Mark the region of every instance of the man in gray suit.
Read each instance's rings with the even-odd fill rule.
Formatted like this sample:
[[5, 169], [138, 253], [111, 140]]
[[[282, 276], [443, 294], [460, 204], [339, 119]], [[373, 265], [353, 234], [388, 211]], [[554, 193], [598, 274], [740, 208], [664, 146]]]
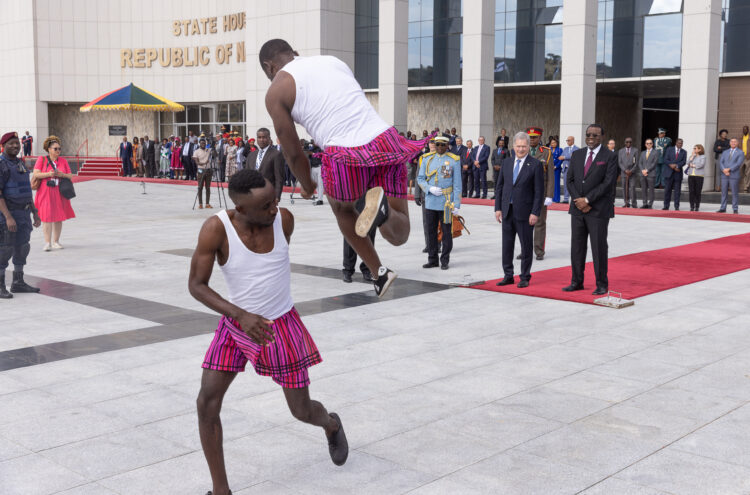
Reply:
[[638, 170], [638, 164], [639, 150], [632, 147], [632, 138], [629, 137], [625, 139], [625, 147], [621, 148], [618, 153], [618, 164], [621, 171], [622, 183], [623, 188], [624, 206], [626, 208], [632, 207], [637, 209], [637, 204], [636, 187], [638, 182], [635, 175]]
[[652, 208], [654, 199], [655, 171], [659, 157], [659, 152], [654, 149], [653, 139], [647, 139], [645, 142], [646, 150], [640, 152], [638, 163], [638, 168], [640, 172], [640, 179], [643, 198], [643, 209], [648, 209]]
[[723, 152], [718, 165], [721, 172], [721, 207], [717, 212], [722, 213], [726, 212], [727, 201], [728, 197], [728, 188], [731, 187], [732, 193], [732, 199], [733, 213], [738, 215], [738, 200], [740, 173], [745, 157], [743, 151], [738, 148], [738, 141], [735, 137], [730, 140], [730, 148]]

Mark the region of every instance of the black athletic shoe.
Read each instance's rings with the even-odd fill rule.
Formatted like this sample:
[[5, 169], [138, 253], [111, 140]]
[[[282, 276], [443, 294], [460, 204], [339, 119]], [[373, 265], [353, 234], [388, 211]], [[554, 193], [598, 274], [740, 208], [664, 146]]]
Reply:
[[338, 466], [344, 465], [348, 457], [348, 444], [341, 420], [336, 413], [330, 413], [330, 416], [338, 422], [339, 428], [332, 436], [328, 437], [329, 453], [334, 464]]
[[388, 204], [382, 187], [376, 187], [367, 191], [355, 204], [354, 208], [359, 214], [355, 227], [356, 234], [361, 237], [366, 237], [373, 227], [379, 227], [387, 220], [389, 212]]
[[369, 269], [365, 269], [363, 270], [362, 271], [362, 275], [364, 282], [375, 282], [375, 279]]
[[352, 273], [351, 273], [347, 271], [343, 271], [343, 275], [342, 278], [343, 282], [347, 283], [351, 283], [352, 281]]
[[376, 294], [380, 299], [386, 292], [398, 275], [391, 270], [385, 267], [381, 266], [379, 269], [377, 278], [374, 282], [374, 287]]

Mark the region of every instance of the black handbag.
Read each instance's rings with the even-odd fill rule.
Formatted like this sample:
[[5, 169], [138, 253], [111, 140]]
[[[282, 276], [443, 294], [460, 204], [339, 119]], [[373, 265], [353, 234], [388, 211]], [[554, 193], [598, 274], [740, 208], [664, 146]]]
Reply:
[[[69, 200], [76, 197], [74, 186], [71, 180], [67, 178], [59, 178], [59, 185], [58, 185], [60, 193], [63, 197]], [[48, 162], [56, 171], [56, 168], [49, 157], [47, 157]]]

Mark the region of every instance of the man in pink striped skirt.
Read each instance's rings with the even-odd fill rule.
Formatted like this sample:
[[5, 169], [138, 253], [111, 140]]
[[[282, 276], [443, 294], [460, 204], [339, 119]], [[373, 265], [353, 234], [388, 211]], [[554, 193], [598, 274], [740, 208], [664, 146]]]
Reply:
[[[202, 365], [204, 370], [197, 402], [201, 442], [213, 482], [213, 489], [208, 495], [230, 495], [223, 454], [220, 412], [224, 395], [239, 371], [243, 372], [249, 360], [258, 374], [269, 376], [281, 386], [292, 415], [299, 420], [323, 428], [328, 440], [330, 458], [337, 465], [344, 465], [348, 455], [348, 445], [341, 421], [337, 414], [328, 412], [322, 404], [310, 399], [308, 368], [322, 361], [320, 354], [294, 306], [291, 296], [291, 274], [289, 256], [289, 242], [294, 226], [294, 218], [288, 210], [279, 207], [274, 186], [252, 167], [235, 173], [229, 181], [229, 194], [235, 205], [235, 210], [223, 210], [206, 220], [200, 232], [197, 246], [191, 261], [189, 289], [194, 298], [223, 315]], [[224, 276], [229, 294], [228, 301], [208, 286], [215, 260]]]
[[266, 106], [273, 123], [284, 154], [295, 177], [300, 181], [303, 197], [310, 198], [316, 187], [311, 175], [309, 162], [302, 149], [294, 123], [302, 125], [319, 146], [323, 147], [321, 173], [325, 191], [343, 235], [375, 276], [374, 288], [379, 298], [383, 296], [397, 275], [383, 265], [368, 235], [373, 227], [378, 227], [382, 236], [395, 246], [406, 242], [410, 231], [407, 199], [407, 163], [422, 150], [429, 137], [419, 141], [408, 140], [380, 117], [368, 101], [348, 66], [344, 62], [333, 56], [300, 57], [285, 40], [273, 39], [263, 45], [259, 54], [261, 68], [272, 82], [266, 95]]

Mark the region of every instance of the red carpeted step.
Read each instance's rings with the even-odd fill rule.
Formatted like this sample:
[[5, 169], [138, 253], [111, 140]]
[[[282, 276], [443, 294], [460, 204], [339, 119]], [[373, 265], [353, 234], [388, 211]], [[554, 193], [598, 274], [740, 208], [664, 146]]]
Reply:
[[[617, 257], [609, 260], [608, 277], [610, 290], [621, 292], [623, 298], [632, 299], [750, 268], [750, 234], [740, 234], [702, 242]], [[563, 292], [562, 288], [570, 284], [571, 266], [533, 272], [529, 287], [520, 289], [513, 285], [499, 287], [495, 285], [502, 277], [471, 288], [476, 289], [591, 304], [598, 297], [590, 294], [596, 288], [592, 263], [588, 262], [585, 269], [585, 291]]]

